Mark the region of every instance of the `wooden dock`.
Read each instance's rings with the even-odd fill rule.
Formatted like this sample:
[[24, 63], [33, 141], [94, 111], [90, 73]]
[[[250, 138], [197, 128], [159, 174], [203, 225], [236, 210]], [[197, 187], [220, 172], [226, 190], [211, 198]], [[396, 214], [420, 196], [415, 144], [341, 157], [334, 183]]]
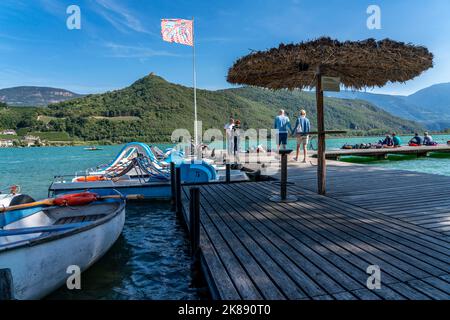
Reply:
[[[431, 152], [441, 152], [450, 153], [450, 145], [440, 145], [436, 146], [427, 146], [415, 147], [403, 146], [399, 148], [392, 148], [370, 149], [359, 149], [337, 150], [328, 150], [324, 153], [327, 159], [338, 160], [344, 156], [360, 156], [375, 157], [384, 158], [391, 154], [408, 155], [425, 156]], [[313, 152], [312, 155], [316, 157], [317, 152]]]
[[[316, 183], [316, 168], [290, 168], [289, 177], [293, 184], [288, 187], [288, 193], [297, 195], [299, 202], [287, 204], [272, 203], [268, 199], [270, 195], [279, 192], [279, 186], [273, 182], [232, 183], [201, 186], [200, 231], [201, 265], [213, 298], [218, 299], [336, 299], [340, 300], [359, 299], [371, 300], [434, 299], [450, 299], [450, 238], [447, 227], [450, 216], [449, 200], [447, 195], [450, 188], [450, 177], [417, 174], [403, 171], [396, 172], [363, 166], [330, 166], [328, 172], [328, 196], [320, 196], [315, 193]], [[381, 290], [369, 290], [367, 286], [367, 267], [377, 265], [381, 270]], [[183, 187], [182, 194], [184, 220], [189, 220], [189, 187]], [[412, 199], [410, 193], [416, 189], [415, 195], [431, 196], [430, 209], [422, 202]]]

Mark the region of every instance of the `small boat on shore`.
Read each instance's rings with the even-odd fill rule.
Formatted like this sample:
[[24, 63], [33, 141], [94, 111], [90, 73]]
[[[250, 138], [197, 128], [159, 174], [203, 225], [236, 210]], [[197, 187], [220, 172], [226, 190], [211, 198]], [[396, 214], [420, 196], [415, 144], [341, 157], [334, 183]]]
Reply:
[[89, 151], [99, 151], [104, 149], [94, 146], [90, 146], [92, 147], [88, 147], [84, 148], [84, 150]]
[[118, 238], [122, 231], [125, 219], [125, 198], [117, 192], [112, 190], [103, 190], [95, 193], [89, 192], [78, 194], [67, 194], [54, 199], [49, 199], [37, 202], [21, 201], [25, 203], [0, 208], [0, 268], [1, 274], [8, 273], [11, 283], [10, 298], [22, 300], [27, 299], [40, 299], [65, 284], [70, 274], [67, 269], [71, 266], [77, 266], [81, 271], [85, 271], [108, 251]]

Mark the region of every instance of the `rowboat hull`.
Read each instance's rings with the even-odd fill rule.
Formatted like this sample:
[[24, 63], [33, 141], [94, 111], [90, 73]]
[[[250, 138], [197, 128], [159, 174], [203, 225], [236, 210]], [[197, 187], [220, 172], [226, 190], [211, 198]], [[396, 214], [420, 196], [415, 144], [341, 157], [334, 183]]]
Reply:
[[[81, 229], [46, 238], [5, 250], [0, 251], [0, 269], [9, 269], [12, 275], [13, 289], [13, 297], [20, 300], [39, 299], [44, 297], [65, 284], [67, 280], [72, 274], [68, 272], [68, 266], [78, 266], [81, 271], [85, 271], [103, 256], [117, 240], [123, 229], [125, 218], [125, 207], [123, 203], [115, 213]], [[83, 285], [81, 276], [81, 286]]]

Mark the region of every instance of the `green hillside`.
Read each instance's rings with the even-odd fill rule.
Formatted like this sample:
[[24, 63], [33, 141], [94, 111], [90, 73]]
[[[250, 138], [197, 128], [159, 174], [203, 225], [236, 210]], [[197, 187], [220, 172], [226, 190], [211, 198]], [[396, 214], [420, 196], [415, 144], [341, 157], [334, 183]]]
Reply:
[[[128, 88], [102, 94], [92, 95], [82, 98], [51, 105], [47, 114], [66, 119], [58, 122], [65, 126], [70, 134], [74, 129], [74, 134], [87, 139], [106, 139], [127, 141], [137, 138], [147, 141], [168, 141], [173, 130], [179, 128], [185, 128], [192, 131], [193, 123], [193, 89], [170, 83], [159, 77], [151, 75], [137, 81]], [[197, 95], [199, 120], [203, 121], [203, 128], [222, 128], [231, 114], [242, 119], [247, 126], [260, 127], [266, 127], [271, 121], [271, 110], [260, 110], [258, 104], [243, 98], [218, 92], [203, 90], [198, 90]], [[116, 120], [120, 117], [137, 117], [141, 120], [131, 121], [124, 121]], [[103, 117], [95, 120], [94, 116]]]
[[[29, 124], [30, 131], [66, 132], [73, 138], [90, 141], [99, 140], [108, 140], [116, 143], [137, 140], [152, 142], [169, 141], [173, 129], [186, 128], [192, 132], [193, 122], [193, 89], [170, 83], [155, 75], [148, 75], [126, 88], [102, 94], [91, 95], [50, 105], [49, 108], [42, 108], [33, 110], [35, 117]], [[265, 128], [270, 129], [278, 109], [283, 108], [293, 115], [300, 108], [306, 108], [314, 125], [315, 121], [315, 98], [314, 94], [297, 91], [271, 91], [263, 89], [247, 87], [217, 91], [197, 90], [199, 120], [203, 120], [203, 129], [214, 128], [221, 129], [230, 115], [240, 119], [245, 128]], [[422, 128], [417, 123], [396, 117], [364, 101], [358, 101], [326, 98], [326, 126], [328, 130], [336, 129], [349, 130], [349, 134], [378, 134], [388, 131], [411, 132]], [[0, 120], [0, 127], [15, 127], [11, 120], [7, 125]]]
[[32, 128], [39, 125], [37, 119], [38, 113], [38, 108], [34, 108], [30, 107], [29, 108], [11, 107], [7, 107], [6, 104], [0, 104], [0, 130], [7, 129], [14, 129], [16, 130], [24, 128]]

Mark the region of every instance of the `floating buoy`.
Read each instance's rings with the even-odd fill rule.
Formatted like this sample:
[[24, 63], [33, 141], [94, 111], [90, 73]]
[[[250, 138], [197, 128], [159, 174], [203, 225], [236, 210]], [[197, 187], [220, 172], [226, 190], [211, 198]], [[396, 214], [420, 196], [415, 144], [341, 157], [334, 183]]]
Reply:
[[83, 177], [79, 177], [74, 179], [74, 182], [87, 182], [102, 181], [106, 180], [106, 178], [102, 176], [85, 176]]

